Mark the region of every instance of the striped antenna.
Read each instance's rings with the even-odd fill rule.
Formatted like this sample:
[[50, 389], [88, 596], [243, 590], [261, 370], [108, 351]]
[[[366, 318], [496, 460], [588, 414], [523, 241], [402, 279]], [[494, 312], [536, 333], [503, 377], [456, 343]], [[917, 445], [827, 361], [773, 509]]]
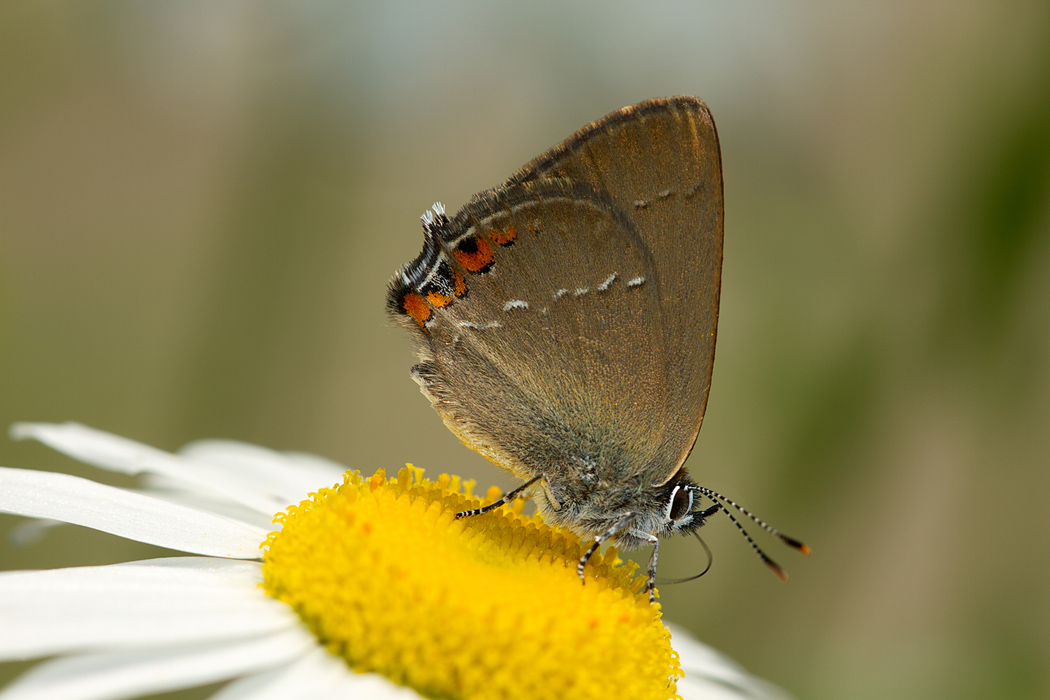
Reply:
[[732, 512], [726, 508], [724, 503], [736, 509], [785, 544], [799, 551], [808, 556], [811, 551], [809, 546], [796, 539], [782, 533], [748, 510], [730, 499], [717, 492], [703, 486], [691, 486], [692, 489], [711, 499], [722, 509], [741, 532], [759, 558], [781, 581], [787, 582], [788, 577], [785, 571], [778, 565], [759, 547]]

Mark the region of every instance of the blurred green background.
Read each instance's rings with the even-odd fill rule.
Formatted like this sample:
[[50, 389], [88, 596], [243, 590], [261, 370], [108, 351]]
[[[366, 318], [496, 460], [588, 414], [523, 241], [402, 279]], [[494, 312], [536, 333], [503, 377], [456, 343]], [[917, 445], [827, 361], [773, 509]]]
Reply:
[[[759, 539], [793, 577], [786, 587], [769, 575], [723, 518], [703, 530], [716, 562], [702, 580], [661, 590], [667, 618], [802, 698], [1050, 698], [1050, 77], [1050, 3], [985, 1], [920, 3], [586, 2], [471, 3], [4, 2], [0, 13], [0, 423], [75, 420], [171, 450], [205, 436], [319, 453], [365, 471], [409, 462], [507, 487], [514, 482], [449, 434], [407, 374], [413, 357], [407, 337], [384, 319], [385, 280], [422, 247], [418, 216], [436, 199], [454, 209], [592, 119], [644, 98], [689, 93], [707, 100], [719, 125], [725, 174], [726, 249], [718, 355], [707, 420], [688, 466], [699, 482], [732, 496], [815, 549], [809, 560]], [[19, 519], [2, 517], [0, 569], [51, 567], [158, 555], [158, 550], [71, 527], [51, 531], [29, 547], [12, 541]], [[15, 443], [0, 438], [0, 465], [98, 474], [35, 444]], [[661, 575], [688, 575], [704, 564], [698, 544], [683, 538], [662, 549]]]

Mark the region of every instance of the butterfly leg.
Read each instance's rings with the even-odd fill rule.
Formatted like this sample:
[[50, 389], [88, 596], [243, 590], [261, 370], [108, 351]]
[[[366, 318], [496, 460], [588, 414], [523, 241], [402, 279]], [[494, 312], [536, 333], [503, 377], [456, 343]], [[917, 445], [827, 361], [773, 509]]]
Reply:
[[464, 511], [458, 513], [454, 516], [457, 519], [479, 515], [489, 512], [503, 505], [511, 502], [515, 499], [528, 488], [542, 478], [542, 475], [537, 475], [520, 486], [504, 494], [494, 502], [481, 508]]
[[579, 560], [577, 569], [581, 582], [585, 583], [584, 569], [587, 562], [604, 542], [614, 537], [627, 527], [636, 517], [636, 513], [629, 513], [603, 533], [597, 537], [593, 543]]
[[649, 561], [647, 571], [647, 587], [650, 605], [655, 602], [655, 580], [657, 567], [659, 543], [659, 538], [651, 534], [645, 533], [646, 538], [652, 543], [653, 547]]

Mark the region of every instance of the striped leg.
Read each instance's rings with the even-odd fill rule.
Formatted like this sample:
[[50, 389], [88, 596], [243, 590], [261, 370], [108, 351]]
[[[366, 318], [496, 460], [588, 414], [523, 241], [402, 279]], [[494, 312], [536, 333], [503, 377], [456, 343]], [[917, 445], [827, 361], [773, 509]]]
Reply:
[[647, 572], [647, 586], [650, 604], [655, 603], [655, 579], [657, 566], [659, 543], [659, 538], [649, 533], [648, 538], [653, 545], [653, 550], [649, 562]]
[[582, 582], [585, 584], [584, 569], [587, 562], [598, 549], [602, 543], [614, 537], [631, 523], [636, 517], [636, 513], [629, 513], [597, 538], [580, 559], [578, 565], [578, 574]]
[[469, 510], [457, 513], [454, 518], [458, 519], [479, 515], [489, 512], [503, 505], [511, 502], [515, 499], [529, 487], [542, 478], [542, 475], [538, 475], [511, 491], [504, 493], [499, 499], [492, 503], [481, 508]]

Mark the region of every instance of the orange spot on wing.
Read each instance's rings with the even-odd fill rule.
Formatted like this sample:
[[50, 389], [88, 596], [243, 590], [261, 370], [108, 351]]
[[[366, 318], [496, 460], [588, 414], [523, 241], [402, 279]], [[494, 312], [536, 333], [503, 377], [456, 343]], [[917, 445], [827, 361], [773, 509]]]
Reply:
[[496, 245], [504, 246], [508, 245], [514, 241], [517, 235], [517, 231], [515, 226], [508, 226], [503, 232], [492, 229], [488, 231], [488, 235]]
[[454, 252], [456, 259], [463, 268], [470, 272], [475, 273], [483, 270], [494, 262], [494, 254], [491, 244], [482, 236], [473, 236], [459, 245]]
[[453, 270], [453, 280], [455, 296], [462, 297], [467, 291], [467, 286], [463, 277], [458, 271]]
[[407, 314], [417, 321], [423, 328], [433, 312], [421, 295], [411, 292], [404, 296], [402, 303], [402, 307]]
[[436, 308], [441, 308], [452, 302], [452, 295], [446, 295], [436, 292], [427, 292], [427, 300]]

